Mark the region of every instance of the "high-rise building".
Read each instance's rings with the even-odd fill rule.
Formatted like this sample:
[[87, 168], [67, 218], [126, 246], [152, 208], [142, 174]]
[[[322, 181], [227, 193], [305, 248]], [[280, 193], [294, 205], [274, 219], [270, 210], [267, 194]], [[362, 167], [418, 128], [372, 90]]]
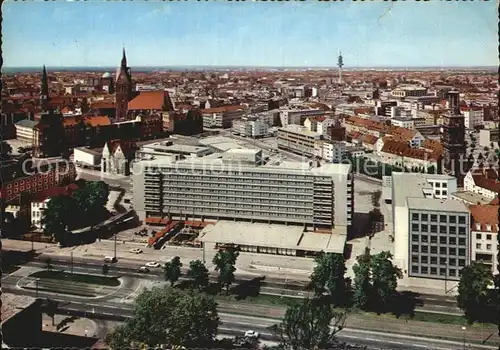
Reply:
[[338, 61], [337, 66], [338, 64], [339, 70], [339, 76], [338, 83], [341, 84], [342, 84], [342, 68], [344, 65], [343, 61], [343, 57], [341, 53], [342, 52], [339, 52]]
[[115, 90], [116, 121], [123, 121], [127, 119], [128, 106], [128, 102], [132, 99], [133, 95], [133, 84], [131, 74], [131, 69], [127, 65], [127, 61], [126, 56], [125, 49], [123, 49], [123, 54], [120, 67], [117, 70], [116, 77]]
[[459, 187], [463, 184], [464, 175], [468, 172], [465, 156], [466, 151], [465, 140], [465, 123], [464, 116], [460, 113], [459, 96], [459, 91], [453, 90], [448, 92], [449, 112], [443, 117], [443, 131], [441, 141], [444, 148], [443, 157], [442, 172], [456, 177]]

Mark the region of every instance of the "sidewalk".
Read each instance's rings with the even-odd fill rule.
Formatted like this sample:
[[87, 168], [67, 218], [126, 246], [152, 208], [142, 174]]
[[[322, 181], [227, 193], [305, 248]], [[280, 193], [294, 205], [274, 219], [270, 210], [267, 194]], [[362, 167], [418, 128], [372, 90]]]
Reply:
[[[44, 331], [62, 333], [72, 335], [93, 337], [96, 333], [98, 327], [96, 323], [92, 320], [85, 318], [79, 318], [71, 316], [66, 315], [56, 314], [54, 318], [54, 326], [52, 325], [52, 321], [51, 317], [47, 316], [46, 314], [42, 314], [42, 330]], [[56, 328], [60, 324], [60, 329]]]

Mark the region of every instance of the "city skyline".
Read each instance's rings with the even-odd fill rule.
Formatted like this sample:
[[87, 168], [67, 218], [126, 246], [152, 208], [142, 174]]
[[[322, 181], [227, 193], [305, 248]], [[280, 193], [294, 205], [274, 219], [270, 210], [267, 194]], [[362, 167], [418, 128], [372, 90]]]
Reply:
[[[122, 46], [126, 47], [129, 66], [134, 67], [307, 67], [313, 68], [335, 67], [339, 49], [344, 57], [345, 69], [352, 67], [461, 67], [498, 66], [496, 6], [493, 2], [470, 3], [431, 2], [421, 3], [268, 3], [153, 3], [149, 2], [123, 3], [85, 2], [19, 3], [9, 1], [3, 4], [3, 51], [4, 67], [35, 67], [45, 65], [49, 67], [116, 67], [120, 60]], [[282, 11], [282, 5], [292, 10]]]

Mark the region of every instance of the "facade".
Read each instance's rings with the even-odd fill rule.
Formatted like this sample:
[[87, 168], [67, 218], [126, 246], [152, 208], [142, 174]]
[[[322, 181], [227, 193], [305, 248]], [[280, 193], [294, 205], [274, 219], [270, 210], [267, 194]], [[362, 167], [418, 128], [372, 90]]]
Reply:
[[479, 131], [479, 145], [482, 147], [491, 147], [492, 142], [495, 149], [498, 145], [499, 140], [500, 142], [500, 133], [498, 128], [494, 128], [496, 129], [484, 129]]
[[312, 156], [316, 155], [317, 141], [322, 140], [322, 135], [318, 133], [307, 130], [307, 128], [299, 125], [294, 125], [290, 124], [285, 127], [278, 129], [278, 148], [290, 151], [291, 152], [306, 156]]
[[342, 142], [332, 142], [324, 141], [322, 144], [322, 158], [329, 162], [335, 163], [339, 163], [347, 157], [346, 145]]
[[16, 134], [16, 139], [20, 141], [25, 142], [32, 146], [33, 143], [33, 139], [34, 129], [37, 124], [39, 124], [35, 121], [27, 120], [21, 120], [15, 124]]
[[403, 98], [411, 96], [426, 96], [427, 94], [427, 89], [423, 87], [415, 86], [401, 86], [391, 91], [391, 96], [399, 98]]
[[461, 107], [460, 110], [461, 112], [464, 116], [464, 122], [465, 128], [469, 129], [473, 129], [480, 126], [483, 126], [484, 122], [484, 109], [481, 107]]
[[121, 140], [113, 140], [105, 144], [102, 152], [101, 165], [101, 171], [108, 174], [127, 176], [130, 174], [130, 166], [135, 154], [135, 143]]
[[337, 121], [334, 119], [330, 117], [321, 116], [317, 116], [315, 117], [309, 117], [304, 121], [304, 125], [307, 129], [307, 130], [316, 132], [323, 135], [325, 137], [327, 136], [328, 132], [328, 128], [336, 125]]
[[233, 121], [233, 125], [232, 130], [235, 134], [241, 135], [247, 137], [258, 138], [263, 137], [268, 135], [269, 127], [265, 120], [255, 117], [253, 118], [246, 118], [241, 120], [237, 120]]
[[415, 124], [413, 119], [411, 118], [400, 117], [396, 117], [391, 119], [391, 123], [392, 125], [400, 127], [409, 129], [413, 129], [415, 128]]
[[[386, 190], [383, 199], [392, 202], [393, 212], [393, 232], [395, 244], [394, 258], [396, 264], [405, 271], [405, 275], [412, 277], [457, 281], [460, 277], [460, 269], [470, 263], [471, 259], [470, 224], [469, 211], [466, 205], [462, 202], [450, 199], [451, 191], [457, 187], [455, 178], [445, 175], [435, 175], [411, 173], [402, 173], [394, 172], [390, 182], [386, 178], [384, 182], [390, 185], [390, 197]], [[442, 189], [443, 183], [447, 186], [446, 199]]]
[[134, 207], [140, 218], [170, 214], [179, 217], [199, 217], [203, 219], [238, 220], [272, 223], [284, 223], [317, 227], [345, 229], [351, 224], [353, 209], [353, 177], [350, 164], [326, 164], [318, 167], [316, 163], [282, 162], [275, 160], [263, 165], [262, 150], [232, 149], [223, 153], [212, 154], [207, 157], [137, 162], [135, 166], [133, 178], [134, 194]]
[[164, 121], [163, 127], [164, 131], [174, 134], [189, 136], [203, 133], [203, 117], [201, 114], [200, 110], [190, 110], [186, 112], [182, 112], [172, 111], [164, 114], [163, 122]]
[[142, 145], [140, 149], [136, 151], [135, 158], [139, 160], [160, 158], [161, 157], [171, 157], [175, 156], [192, 157], [202, 157], [208, 155], [212, 153], [209, 147], [204, 147], [185, 145], [178, 145], [174, 144], [170, 141], [161, 141], [163, 142], [158, 142]]
[[441, 141], [444, 147], [443, 158], [443, 172], [457, 177], [458, 184], [462, 185], [465, 174], [470, 169], [466, 169], [465, 156], [466, 151], [465, 140], [465, 133], [464, 116], [460, 114], [459, 99], [459, 91], [450, 91], [448, 94], [448, 100], [450, 112], [444, 116], [443, 125], [443, 131]]
[[234, 106], [228, 106], [218, 107], [206, 109], [201, 110], [203, 118], [203, 128], [231, 128], [233, 121], [237, 120], [243, 117], [247, 114], [247, 108], [242, 105], [236, 105]]
[[499, 205], [472, 205], [469, 207], [471, 214], [472, 260], [490, 266], [494, 275], [498, 273], [498, 264], [497, 257], [498, 247], [497, 236], [499, 228], [498, 225], [498, 215]]
[[464, 179], [464, 190], [470, 192], [475, 193], [490, 199], [494, 199], [500, 191], [500, 183], [498, 180], [498, 173], [493, 169], [488, 169], [484, 168], [482, 169], [471, 169], [467, 174]]
[[85, 147], [74, 148], [73, 159], [76, 166], [89, 166], [93, 167], [98, 166], [100, 167], [102, 155], [102, 149], [93, 149]]
[[0, 197], [8, 201], [17, 197], [24, 193], [28, 193], [33, 194], [53, 187], [71, 183], [76, 179], [77, 174], [74, 166], [72, 163], [64, 162], [54, 162], [40, 168], [40, 172], [31, 174], [25, 177], [15, 179], [4, 183], [0, 191]]
[[31, 201], [31, 223], [34, 228], [41, 229], [43, 228], [42, 217], [43, 219], [43, 212], [47, 207], [47, 205], [50, 200], [50, 198], [58, 196], [65, 196], [69, 195], [79, 187], [75, 184], [71, 184], [64, 187], [54, 187], [43, 191], [34, 195]]
[[302, 108], [296, 107], [298, 108], [280, 108], [280, 116], [281, 126], [285, 127], [290, 124], [300, 125], [304, 125], [306, 118], [316, 116], [333, 116], [335, 112], [331, 111], [326, 111], [322, 109], [318, 109]]

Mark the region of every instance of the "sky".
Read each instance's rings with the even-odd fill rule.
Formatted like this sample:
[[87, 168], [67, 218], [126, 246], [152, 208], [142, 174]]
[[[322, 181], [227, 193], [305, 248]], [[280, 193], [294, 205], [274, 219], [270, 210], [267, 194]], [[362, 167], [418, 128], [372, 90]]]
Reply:
[[8, 0], [2, 3], [3, 23], [3, 37], [2, 50], [5, 67], [36, 67], [44, 64], [50, 67], [114, 67], [120, 64], [122, 46], [126, 48], [128, 62], [131, 67], [154, 66], [209, 66], [330, 67], [336, 65], [339, 49], [344, 57], [344, 67], [487, 66], [498, 66], [498, 23], [496, 1], [439, 1], [419, 2], [413, 1], [381, 2], [318, 2], [313, 0], [302, 2], [195, 2], [155, 2], [151, 1], [109, 2], [94, 0], [78, 2], [60, 0], [52, 2], [16, 2]]

